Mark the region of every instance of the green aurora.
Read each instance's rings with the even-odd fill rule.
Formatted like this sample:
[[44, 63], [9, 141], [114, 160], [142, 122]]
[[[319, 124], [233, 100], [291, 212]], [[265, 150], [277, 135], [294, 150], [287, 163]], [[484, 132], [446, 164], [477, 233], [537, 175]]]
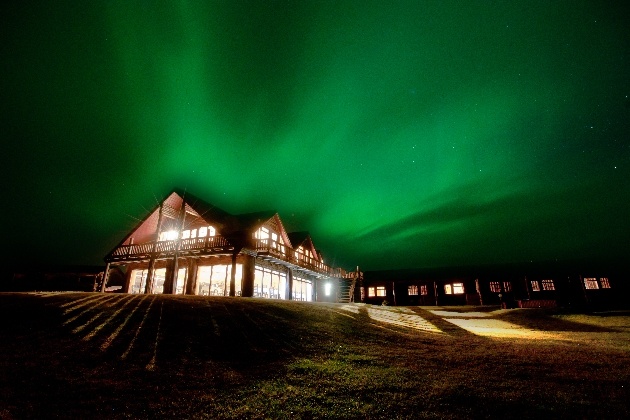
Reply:
[[68, 264], [97, 264], [157, 201], [178, 186], [234, 214], [276, 208], [288, 230], [309, 230], [329, 264], [366, 270], [583, 258], [623, 259], [630, 257], [630, 40], [627, 10], [610, 2], [566, 1], [225, 1], [203, 2], [13, 2], [0, 6], [2, 25], [2, 147], [5, 180], [2, 209], [7, 262], [44, 261]]

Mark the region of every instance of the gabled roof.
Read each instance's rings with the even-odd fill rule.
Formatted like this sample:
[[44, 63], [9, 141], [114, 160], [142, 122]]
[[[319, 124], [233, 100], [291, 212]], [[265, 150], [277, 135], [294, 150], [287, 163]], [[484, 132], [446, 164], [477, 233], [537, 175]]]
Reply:
[[321, 261], [322, 259], [321, 255], [314, 245], [311, 237], [309, 231], [301, 231], [299, 232], [292, 232], [288, 234], [291, 242], [294, 248], [298, 248], [299, 246], [303, 246], [303, 248], [310, 250], [315, 258]]
[[303, 244], [303, 242], [311, 235], [306, 231], [301, 231], [299, 232], [292, 232], [288, 233], [288, 236], [291, 242], [294, 246], [296, 248]]
[[197, 213], [201, 218], [221, 232], [225, 229], [229, 230], [232, 216], [227, 212], [209, 203], [186, 191], [179, 189], [175, 189], [174, 192], [183, 198], [187, 205]]
[[237, 223], [237, 230], [244, 232], [253, 232], [263, 225], [266, 222], [278, 213], [274, 210], [268, 210], [264, 211], [241, 214], [233, 216]]
[[187, 212], [186, 220], [202, 220], [216, 229], [218, 234], [223, 236], [236, 246], [247, 246], [253, 238], [252, 234], [264, 224], [268, 224], [278, 230], [286, 246], [295, 247], [302, 245], [307, 249], [311, 249], [315, 258], [321, 258], [314, 246], [308, 232], [296, 232], [288, 234], [280, 217], [275, 210], [270, 210], [233, 215], [182, 189], [176, 188], [151, 210], [108, 255], [112, 254], [118, 248], [124, 244], [131, 243], [131, 238], [135, 239], [135, 243], [147, 242], [148, 238], [154, 241], [161, 205], [163, 209], [162, 218], [171, 224], [178, 218], [183, 204]]

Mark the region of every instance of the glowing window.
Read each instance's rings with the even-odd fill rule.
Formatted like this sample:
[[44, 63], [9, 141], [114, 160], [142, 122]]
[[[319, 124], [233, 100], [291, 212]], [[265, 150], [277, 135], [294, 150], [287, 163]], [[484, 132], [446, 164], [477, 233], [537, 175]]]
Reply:
[[368, 290], [368, 296], [370, 297], [374, 297], [376, 296], [375, 287], [369, 287]]
[[198, 236], [201, 237], [205, 237], [207, 236], [207, 232], [208, 228], [206, 227], [200, 227], [199, 230]]
[[501, 292], [501, 288], [500, 283], [496, 281], [492, 281], [489, 285], [490, 287], [490, 291], [495, 293], [499, 293]]
[[453, 286], [453, 293], [456, 294], [464, 294], [464, 288], [463, 283], [454, 283]]
[[532, 292], [533, 291], [540, 291], [540, 289], [538, 281], [531, 281]]
[[325, 286], [325, 294], [326, 296], [330, 296], [331, 295], [332, 285], [330, 283], [326, 283]]
[[186, 230], [182, 232], [182, 239], [187, 239], [191, 237], [191, 232], [190, 230]]
[[376, 296], [382, 297], [386, 296], [386, 291], [384, 286], [378, 286], [380, 287], [376, 287]]
[[174, 230], [169, 230], [171, 231], [161, 232], [158, 240], [161, 241], [175, 240], [178, 236], [178, 231]]
[[503, 282], [503, 287], [505, 292], [510, 292], [512, 291], [511, 282]]
[[584, 284], [586, 289], [599, 289], [598, 283], [596, 278], [584, 278]]
[[268, 228], [264, 227], [262, 227], [256, 231], [255, 236], [258, 239], [267, 239], [270, 237], [270, 233]]
[[418, 295], [418, 286], [414, 285], [409, 285], [408, 288], [408, 295]]
[[450, 294], [448, 295], [452, 294], [452, 286], [449, 284], [447, 284], [444, 286], [445, 294]]
[[555, 290], [555, 286], [552, 279], [545, 279], [543, 280], [542, 281], [542, 286], [543, 290], [548, 290], [550, 291]]
[[600, 278], [601, 289], [602, 288], [611, 288], [608, 278]]
[[428, 290], [426, 285], [421, 285], [420, 288], [421, 295], [428, 295]]

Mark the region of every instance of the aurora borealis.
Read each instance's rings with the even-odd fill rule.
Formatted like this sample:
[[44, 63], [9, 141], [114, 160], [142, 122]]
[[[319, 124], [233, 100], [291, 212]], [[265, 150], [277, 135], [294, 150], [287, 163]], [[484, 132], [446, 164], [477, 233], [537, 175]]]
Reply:
[[152, 206], [178, 186], [234, 214], [276, 208], [288, 230], [308, 230], [330, 264], [366, 270], [583, 258], [624, 259], [630, 254], [630, 41], [626, 8], [603, 2], [547, 1], [234, 1], [112, 2], [23, 4], [19, 1], [0, 6], [3, 36], [1, 45], [2, 129], [4, 239], [10, 261], [40, 260], [68, 264], [98, 264]]

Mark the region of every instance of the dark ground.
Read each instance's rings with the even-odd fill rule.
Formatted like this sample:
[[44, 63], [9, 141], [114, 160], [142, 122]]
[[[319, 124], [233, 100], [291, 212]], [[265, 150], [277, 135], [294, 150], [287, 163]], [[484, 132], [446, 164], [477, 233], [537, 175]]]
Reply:
[[86, 293], [1, 293], [0, 298], [0, 418], [507, 418], [629, 418], [630, 410], [630, 317], [624, 314], [560, 315], [548, 311], [530, 310], [497, 311], [492, 308], [441, 308], [445, 313], [430, 312], [427, 308], [385, 308], [360, 305], [320, 304], [236, 298], [214, 298], [190, 296], [150, 296]]

